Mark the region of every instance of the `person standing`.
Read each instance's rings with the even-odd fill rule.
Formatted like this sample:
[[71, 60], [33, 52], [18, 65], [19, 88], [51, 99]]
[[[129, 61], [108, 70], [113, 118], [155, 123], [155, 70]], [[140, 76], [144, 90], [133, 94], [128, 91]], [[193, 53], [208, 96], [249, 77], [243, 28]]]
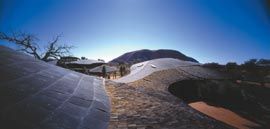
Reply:
[[114, 80], [115, 78], [116, 80], [116, 75], [117, 77], [116, 73], [117, 74], [115, 70], [113, 73]]
[[106, 67], [104, 65], [102, 68], [102, 74], [103, 78], [106, 78]]
[[123, 75], [123, 66], [121, 64], [120, 69], [120, 74], [122, 78]]

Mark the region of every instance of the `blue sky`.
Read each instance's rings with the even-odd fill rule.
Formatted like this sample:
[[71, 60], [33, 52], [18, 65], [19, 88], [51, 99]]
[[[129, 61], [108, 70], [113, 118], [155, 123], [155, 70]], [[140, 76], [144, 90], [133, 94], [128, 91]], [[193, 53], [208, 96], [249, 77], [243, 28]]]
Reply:
[[[34, 34], [41, 40], [40, 45], [43, 46], [56, 35], [62, 33], [61, 42], [71, 44], [77, 47], [72, 51], [74, 55], [79, 57], [84, 56], [92, 59], [96, 59], [100, 58], [108, 61], [126, 52], [141, 49], [174, 49], [194, 58], [203, 63], [208, 62], [214, 62], [225, 63], [229, 61], [235, 61], [240, 63], [251, 58], [270, 58], [270, 18], [267, 14], [262, 0], [0, 0], [0, 31], [7, 33], [14, 31], [22, 31]], [[0, 41], [0, 44], [10, 46], [10, 43]]]

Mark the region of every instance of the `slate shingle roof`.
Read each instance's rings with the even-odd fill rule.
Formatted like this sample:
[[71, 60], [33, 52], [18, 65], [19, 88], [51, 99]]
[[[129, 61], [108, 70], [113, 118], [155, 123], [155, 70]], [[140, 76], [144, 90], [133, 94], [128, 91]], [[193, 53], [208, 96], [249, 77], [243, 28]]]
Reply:
[[103, 79], [97, 78], [61, 68], [35, 59], [31, 57], [0, 45], [0, 128], [7, 129], [105, 129], [108, 125], [110, 113], [110, 103], [104, 88], [104, 84]]

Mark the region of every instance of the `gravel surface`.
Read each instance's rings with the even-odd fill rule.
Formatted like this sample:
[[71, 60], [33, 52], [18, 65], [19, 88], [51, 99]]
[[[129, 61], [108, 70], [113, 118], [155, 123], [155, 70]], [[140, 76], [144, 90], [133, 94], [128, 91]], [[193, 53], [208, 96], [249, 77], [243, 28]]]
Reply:
[[218, 129], [233, 128], [213, 119], [195, 110], [178, 98], [169, 93], [167, 89], [170, 84], [174, 82], [186, 79], [218, 78], [218, 76], [215, 72], [195, 66], [197, 67], [190, 68], [185, 68], [193, 73], [187, 72], [180, 68], [160, 71], [154, 73], [144, 78], [128, 84], [122, 83], [118, 83], [111, 81], [106, 81], [106, 88], [107, 92], [110, 97], [111, 101], [111, 116], [110, 120], [109, 129], [177, 129]]

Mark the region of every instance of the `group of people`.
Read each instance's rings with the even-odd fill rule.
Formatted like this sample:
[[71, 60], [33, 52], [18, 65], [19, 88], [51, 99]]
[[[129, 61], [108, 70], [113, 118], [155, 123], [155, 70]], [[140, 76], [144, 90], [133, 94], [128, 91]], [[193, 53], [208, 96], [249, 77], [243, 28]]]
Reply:
[[[111, 74], [112, 76], [113, 74], [112, 79], [116, 79], [117, 77], [117, 71], [111, 72], [112, 73], [107, 73], [106, 68], [104, 65], [102, 68], [102, 77], [105, 78], [111, 79]], [[120, 65], [119, 70], [120, 75], [121, 77], [125, 75], [127, 73], [126, 66], [122, 65]]]

